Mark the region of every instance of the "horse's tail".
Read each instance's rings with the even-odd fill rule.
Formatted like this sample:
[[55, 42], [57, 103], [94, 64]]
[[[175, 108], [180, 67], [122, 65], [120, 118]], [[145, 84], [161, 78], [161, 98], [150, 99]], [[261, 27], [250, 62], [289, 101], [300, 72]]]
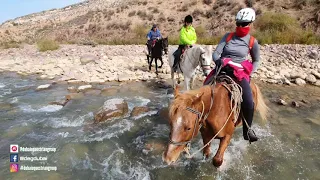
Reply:
[[259, 111], [260, 115], [262, 119], [262, 120], [266, 121], [267, 120], [267, 116], [269, 109], [267, 105], [266, 105], [261, 92], [257, 84], [255, 84], [257, 96], [257, 100], [256, 104], [257, 102], [256, 107], [257, 111]]

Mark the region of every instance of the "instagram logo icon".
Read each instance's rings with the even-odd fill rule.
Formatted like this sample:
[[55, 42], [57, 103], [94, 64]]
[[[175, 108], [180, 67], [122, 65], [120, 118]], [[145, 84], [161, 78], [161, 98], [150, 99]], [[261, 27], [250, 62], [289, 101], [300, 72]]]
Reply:
[[19, 170], [19, 165], [17, 164], [10, 164], [10, 172], [18, 172]]

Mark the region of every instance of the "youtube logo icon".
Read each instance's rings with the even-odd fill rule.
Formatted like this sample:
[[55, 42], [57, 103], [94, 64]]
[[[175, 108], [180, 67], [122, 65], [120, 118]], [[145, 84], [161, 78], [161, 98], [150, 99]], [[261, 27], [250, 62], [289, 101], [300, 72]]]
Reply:
[[10, 145], [10, 153], [18, 153], [19, 151], [19, 146], [17, 145]]

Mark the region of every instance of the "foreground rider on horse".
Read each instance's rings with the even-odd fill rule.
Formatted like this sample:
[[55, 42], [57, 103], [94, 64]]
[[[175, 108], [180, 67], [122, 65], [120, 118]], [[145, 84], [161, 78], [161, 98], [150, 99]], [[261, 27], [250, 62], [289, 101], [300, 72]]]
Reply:
[[148, 31], [147, 37], [148, 41], [147, 42], [148, 52], [150, 56], [151, 54], [151, 49], [154, 44], [152, 44], [156, 41], [154, 40], [158, 40], [162, 38], [162, 36], [160, 30], [158, 29], [156, 24], [154, 24], [149, 32]]
[[196, 43], [197, 39], [197, 37], [196, 32], [192, 25], [193, 19], [191, 15], [189, 15], [185, 17], [184, 22], [184, 26], [181, 28], [180, 33], [180, 37], [179, 46], [177, 50], [174, 54], [175, 60], [174, 58], [174, 63], [173, 67], [174, 71], [176, 71], [180, 60], [180, 57], [183, 52], [186, 48], [191, 47]]
[[[248, 128], [245, 122], [243, 124], [243, 135], [245, 140], [249, 140], [251, 142], [257, 141], [258, 139], [255, 134], [250, 128], [253, 120], [254, 109], [254, 105], [251, 87], [250, 86], [250, 80], [251, 76], [257, 69], [259, 65], [260, 55], [259, 45], [256, 39], [255, 39], [249, 34], [250, 28], [251, 23], [255, 20], [255, 11], [250, 8], [244, 8], [239, 11], [236, 16], [236, 33], [228, 33], [224, 35], [216, 49], [213, 55], [213, 59], [216, 65], [216, 71], [221, 65], [222, 67], [221, 72], [224, 72], [231, 77], [235, 78], [241, 87], [243, 91], [241, 109], [243, 113], [243, 116], [247, 122], [249, 127]], [[246, 57], [249, 53], [252, 58], [252, 63], [247, 60]], [[204, 84], [208, 84], [207, 79]]]

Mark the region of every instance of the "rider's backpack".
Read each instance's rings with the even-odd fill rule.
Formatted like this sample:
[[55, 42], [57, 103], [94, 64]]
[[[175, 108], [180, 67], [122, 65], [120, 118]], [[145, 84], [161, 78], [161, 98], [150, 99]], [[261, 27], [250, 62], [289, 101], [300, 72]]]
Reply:
[[[250, 36], [249, 45], [249, 53], [252, 48], [253, 47], [255, 38], [252, 36]], [[235, 33], [233, 32], [229, 33], [229, 34], [226, 39], [226, 43], [227, 43], [231, 40]]]

